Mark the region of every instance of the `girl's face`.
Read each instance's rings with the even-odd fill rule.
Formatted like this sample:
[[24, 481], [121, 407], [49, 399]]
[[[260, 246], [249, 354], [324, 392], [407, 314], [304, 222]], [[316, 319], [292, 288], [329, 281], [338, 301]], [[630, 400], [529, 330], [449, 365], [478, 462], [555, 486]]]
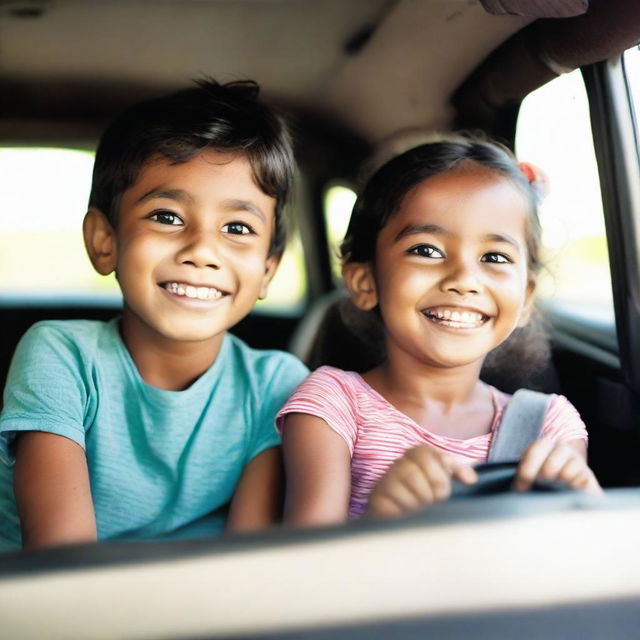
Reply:
[[529, 205], [523, 194], [506, 179], [485, 168], [475, 166], [448, 172], [427, 179], [408, 192], [397, 211], [377, 236], [375, 263], [345, 265], [345, 277], [358, 307], [371, 309], [378, 303], [385, 328], [388, 357], [396, 353], [435, 367], [454, 367], [474, 363], [480, 364], [487, 353], [506, 339], [516, 326], [526, 321], [534, 287], [527, 270], [526, 232]]

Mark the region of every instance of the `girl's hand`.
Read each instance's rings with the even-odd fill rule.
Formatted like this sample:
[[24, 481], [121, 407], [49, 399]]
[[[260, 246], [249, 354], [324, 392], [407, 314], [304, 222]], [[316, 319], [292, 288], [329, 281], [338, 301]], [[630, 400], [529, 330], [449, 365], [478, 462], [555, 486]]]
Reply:
[[434, 503], [446, 500], [451, 495], [451, 478], [454, 477], [463, 483], [469, 485], [477, 482], [477, 475], [472, 467], [456, 463], [450, 458], [428, 445], [422, 445], [409, 450], [391, 466], [374, 488], [370, 496], [367, 509], [367, 516], [390, 518], [405, 514]]
[[527, 448], [519, 464], [514, 488], [518, 491], [527, 491], [536, 480], [559, 483], [571, 488], [595, 494], [601, 494], [602, 490], [595, 476], [586, 463], [586, 450], [583, 442], [563, 443], [555, 443], [542, 437]]

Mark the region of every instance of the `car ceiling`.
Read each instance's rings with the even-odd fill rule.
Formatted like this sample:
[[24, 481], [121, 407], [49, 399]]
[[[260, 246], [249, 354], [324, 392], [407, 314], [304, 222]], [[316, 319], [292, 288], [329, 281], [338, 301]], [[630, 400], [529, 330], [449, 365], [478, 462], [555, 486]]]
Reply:
[[485, 56], [532, 18], [490, 14], [475, 0], [207, 0], [0, 0], [0, 137], [5, 141], [73, 137], [92, 138], [115, 111], [136, 100], [186, 85], [190, 79], [207, 75], [222, 81], [243, 78], [257, 79], [269, 99], [291, 108], [315, 113], [344, 125], [372, 143], [402, 129], [415, 127], [446, 128], [452, 117], [447, 98]]

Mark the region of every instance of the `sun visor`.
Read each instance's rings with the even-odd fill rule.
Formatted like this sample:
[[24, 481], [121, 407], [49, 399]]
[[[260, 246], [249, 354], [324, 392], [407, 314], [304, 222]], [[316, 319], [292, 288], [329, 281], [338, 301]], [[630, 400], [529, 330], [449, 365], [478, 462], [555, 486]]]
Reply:
[[452, 102], [458, 114], [458, 125], [466, 127], [472, 126], [491, 131], [498, 111], [510, 105], [518, 104], [527, 94], [562, 73], [616, 56], [640, 41], [640, 3], [636, 0], [593, 0], [586, 14], [572, 18], [538, 20], [516, 34], [497, 49], [476, 69], [452, 96]]
[[506, 14], [540, 18], [563, 18], [572, 17], [583, 14], [587, 11], [589, 3], [588, 0], [480, 0], [483, 7], [489, 14], [502, 15]]

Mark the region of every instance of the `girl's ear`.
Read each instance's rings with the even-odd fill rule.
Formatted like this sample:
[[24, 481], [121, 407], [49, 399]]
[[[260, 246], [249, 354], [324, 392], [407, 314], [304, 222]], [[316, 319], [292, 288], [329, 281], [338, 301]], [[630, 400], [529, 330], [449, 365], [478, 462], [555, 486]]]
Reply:
[[525, 296], [525, 301], [521, 312], [519, 321], [517, 326], [522, 327], [526, 326], [530, 320], [534, 305], [535, 299], [536, 282], [534, 279], [530, 278], [527, 285]]
[[342, 272], [344, 281], [353, 302], [357, 307], [363, 310], [370, 310], [377, 306], [378, 300], [373, 269], [370, 262], [361, 263], [355, 262], [349, 262], [343, 265]]
[[258, 296], [258, 299], [262, 300], [266, 298], [269, 285], [275, 274], [281, 258], [281, 254], [276, 255], [272, 255], [267, 258], [265, 264], [265, 273], [262, 280]]
[[85, 246], [91, 262], [95, 270], [102, 275], [108, 275], [116, 269], [117, 247], [115, 230], [102, 212], [96, 209], [90, 208], [85, 216], [83, 223], [83, 233]]

